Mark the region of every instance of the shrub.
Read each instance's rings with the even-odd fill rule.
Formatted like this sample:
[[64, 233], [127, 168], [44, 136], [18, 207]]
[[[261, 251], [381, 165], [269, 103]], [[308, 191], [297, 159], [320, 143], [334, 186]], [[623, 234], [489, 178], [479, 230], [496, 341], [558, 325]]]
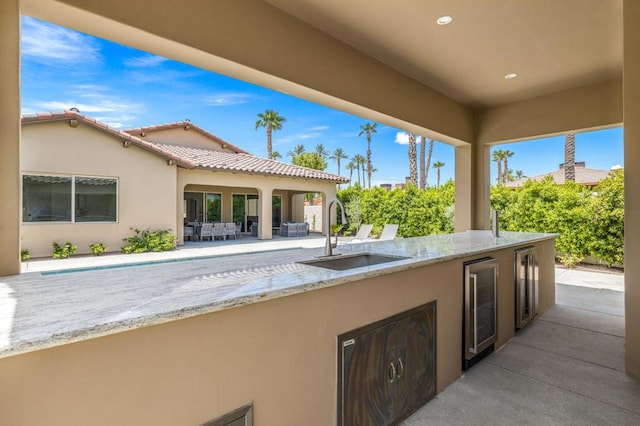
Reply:
[[121, 247], [122, 251], [127, 254], [136, 253], [169, 251], [174, 249], [177, 237], [171, 234], [169, 230], [165, 230], [149, 231], [148, 229], [143, 231], [131, 228], [135, 234], [134, 236], [122, 239], [130, 244]]
[[77, 246], [71, 243], [72, 242], [67, 242], [63, 245], [58, 244], [57, 242], [53, 242], [52, 247], [53, 247], [52, 256], [55, 259], [66, 259], [70, 257], [77, 252]]
[[99, 243], [94, 243], [90, 245], [89, 246], [89, 247], [91, 251], [95, 256], [99, 256], [103, 254], [105, 252], [109, 250], [109, 247], [107, 247], [103, 244], [98, 242]]
[[30, 258], [30, 254], [29, 250], [25, 249], [22, 249], [20, 255], [21, 253], [21, 261], [28, 261]]

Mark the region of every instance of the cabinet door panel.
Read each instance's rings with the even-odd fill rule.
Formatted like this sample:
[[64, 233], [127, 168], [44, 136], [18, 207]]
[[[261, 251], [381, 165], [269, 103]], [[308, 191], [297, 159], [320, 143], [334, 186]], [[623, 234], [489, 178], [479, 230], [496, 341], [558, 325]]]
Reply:
[[343, 367], [342, 372], [343, 377], [342, 402], [344, 425], [387, 425], [390, 414], [390, 394], [396, 377], [390, 377], [389, 366], [385, 354], [389, 326], [384, 326], [356, 336], [342, 344]]

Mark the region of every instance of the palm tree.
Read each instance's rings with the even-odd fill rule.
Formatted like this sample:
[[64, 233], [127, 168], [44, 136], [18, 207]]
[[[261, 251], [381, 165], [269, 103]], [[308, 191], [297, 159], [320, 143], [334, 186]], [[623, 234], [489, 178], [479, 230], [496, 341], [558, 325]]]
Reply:
[[[425, 188], [428, 187], [428, 175], [431, 163], [432, 156], [434, 145], [434, 140], [430, 138], [429, 145], [429, 149], [426, 164], [424, 176], [425, 186]], [[423, 144], [424, 142], [424, 136], [423, 138]]]
[[570, 181], [575, 181], [575, 134], [572, 133], [565, 135], [564, 166], [565, 182]]
[[509, 150], [504, 150], [502, 156], [503, 154], [503, 163], [504, 161], [503, 170], [503, 183], [505, 183], [513, 179], [512, 172], [509, 168], [508, 165], [508, 159], [514, 155], [514, 152], [513, 152]]
[[340, 167], [342, 158], [343, 159], [347, 159], [348, 157], [342, 148], [336, 148], [329, 158], [329, 159], [334, 160], [336, 161], [337, 165], [338, 175], [340, 175], [340, 171], [341, 169]]
[[355, 163], [352, 159], [347, 165], [346, 168], [350, 173], [349, 181], [349, 185], [351, 185], [352, 179], [353, 171], [356, 167]]
[[409, 133], [409, 147], [408, 151], [409, 159], [409, 181], [413, 186], [417, 186], [417, 170], [416, 147], [416, 135], [412, 133]]
[[325, 160], [328, 158], [329, 154], [329, 153], [322, 144], [317, 144], [315, 150], [318, 156]]
[[419, 184], [420, 189], [425, 189], [426, 185], [425, 170], [426, 138], [427, 137], [422, 136], [420, 146], [419, 170], [420, 178], [420, 186]]
[[280, 151], [273, 151], [272, 154], [272, 159], [274, 160], [278, 160], [282, 158], [282, 155], [278, 152]]
[[497, 180], [498, 184], [503, 182], [502, 163], [504, 158], [504, 151], [500, 150], [495, 150], [492, 154], [492, 159], [496, 162], [497, 166]]
[[445, 164], [444, 162], [438, 161], [434, 163], [433, 166], [437, 171], [437, 187], [441, 186], [440, 185], [440, 180], [441, 176], [440, 172], [440, 168], [444, 166]]
[[286, 122], [286, 118], [282, 117], [276, 112], [272, 110], [267, 110], [263, 113], [258, 114], [259, 120], [256, 121], [255, 128], [256, 130], [261, 127], [266, 127], [267, 143], [267, 150], [268, 158], [272, 160], [272, 132], [282, 129], [283, 122]]
[[364, 174], [366, 161], [365, 157], [359, 154], [357, 154], [353, 156], [353, 160], [356, 166], [358, 174], [358, 184], [359, 182], [361, 186], [364, 186], [364, 182], [362, 182], [361, 183], [360, 176], [360, 168], [362, 168], [363, 175], [363, 179], [362, 180], [364, 181]]
[[287, 153], [287, 156], [289, 156], [293, 158], [304, 153], [305, 151], [304, 145], [300, 144], [297, 144], [292, 150]]
[[[361, 130], [359, 136], [366, 134], [367, 142], [367, 159], [366, 157], [367, 165], [367, 170], [371, 170], [371, 148], [370, 150], [371, 142], [371, 133], [377, 133], [377, 123], [368, 123], [360, 126]], [[371, 188], [371, 174], [369, 171], [368, 176], [368, 187]]]
[[516, 170], [515, 174], [515, 178], [518, 179], [522, 179], [526, 178], [522, 170]]

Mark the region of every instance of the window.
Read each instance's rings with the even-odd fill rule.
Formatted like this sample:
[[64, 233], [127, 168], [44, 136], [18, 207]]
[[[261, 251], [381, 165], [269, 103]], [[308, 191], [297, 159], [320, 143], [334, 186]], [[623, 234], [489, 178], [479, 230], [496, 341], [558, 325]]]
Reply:
[[206, 200], [207, 222], [222, 222], [221, 194], [217, 193], [206, 193]]
[[115, 222], [117, 218], [117, 179], [109, 178], [31, 175], [23, 175], [23, 222]]
[[115, 222], [116, 218], [117, 180], [110, 178], [75, 177], [75, 222]]

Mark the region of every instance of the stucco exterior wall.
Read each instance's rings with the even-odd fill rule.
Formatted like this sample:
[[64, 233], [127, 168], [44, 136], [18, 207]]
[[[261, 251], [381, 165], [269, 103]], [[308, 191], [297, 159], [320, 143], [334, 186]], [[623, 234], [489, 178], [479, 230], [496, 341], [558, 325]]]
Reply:
[[227, 148], [223, 148], [222, 145], [194, 129], [186, 130], [181, 127], [177, 128], [155, 131], [147, 133], [145, 136], [140, 136], [142, 139], [154, 142], [185, 146], [227, 152], [235, 152]]
[[[370, 279], [172, 322], [0, 360], [0, 418], [3, 424], [56, 425], [82, 424], [103, 425], [166, 425], [199, 424], [253, 401], [256, 425], [335, 425], [337, 402], [337, 335], [433, 300], [437, 300], [437, 392], [441, 391], [461, 375], [462, 283], [462, 261], [484, 257], [480, 255]], [[498, 346], [507, 342], [514, 334], [513, 248], [489, 253], [500, 261]], [[552, 294], [554, 285], [553, 241], [539, 244], [542, 274], [540, 307], [543, 312], [553, 304]]]
[[62, 122], [40, 123], [23, 126], [21, 168], [23, 174], [46, 174], [77, 175], [101, 177], [114, 177], [118, 179], [118, 220], [114, 223], [21, 223], [22, 249], [28, 249], [33, 257], [50, 256], [52, 241], [62, 243], [70, 241], [78, 246], [78, 253], [90, 253], [88, 245], [99, 241], [116, 251], [124, 244], [123, 238], [133, 235], [132, 228], [170, 229], [176, 231], [175, 218], [176, 166], [168, 166], [167, 161], [156, 155], [132, 146], [124, 148], [122, 142], [111, 136], [81, 123], [75, 128], [70, 127], [68, 120]]

